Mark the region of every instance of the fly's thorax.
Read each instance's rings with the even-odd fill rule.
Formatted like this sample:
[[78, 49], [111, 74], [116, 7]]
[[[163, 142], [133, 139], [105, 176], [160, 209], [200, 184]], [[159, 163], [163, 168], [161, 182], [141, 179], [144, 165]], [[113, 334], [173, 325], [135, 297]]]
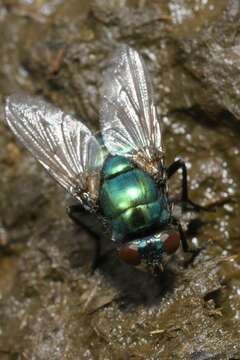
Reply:
[[156, 275], [163, 270], [166, 264], [179, 247], [180, 241], [180, 233], [175, 229], [168, 229], [146, 237], [136, 239], [125, 243], [119, 246], [119, 256], [121, 260], [130, 265], [136, 266], [138, 268], [142, 270], [151, 272]]
[[158, 196], [158, 191], [157, 186], [153, 179], [146, 173], [142, 170], [138, 169], [133, 162], [126, 158], [121, 156], [115, 156], [108, 159], [105, 163], [102, 172], [103, 176], [103, 180], [100, 193], [100, 202], [101, 208], [105, 216], [112, 220], [116, 220], [120, 216], [126, 211], [143, 204], [149, 204], [157, 200]]
[[102, 169], [102, 176], [105, 181], [125, 172], [127, 172], [135, 168], [135, 166], [133, 162], [129, 159], [125, 157], [121, 156], [109, 156], [106, 160]]
[[149, 231], [159, 225], [168, 223], [170, 218], [170, 214], [167, 209], [158, 198], [156, 201], [150, 202], [146, 204], [138, 205], [132, 207], [128, 209], [114, 219], [112, 219], [112, 226], [115, 237], [118, 240], [124, 239], [127, 236], [132, 236]]
[[113, 231], [115, 236], [118, 240], [123, 239], [127, 235], [136, 233], [140, 231], [145, 230], [157, 224], [168, 222], [170, 215], [168, 208], [168, 202], [165, 194], [161, 194], [156, 182], [149, 174], [140, 169], [132, 162], [128, 159], [120, 156], [116, 156], [107, 159], [104, 165], [102, 173], [103, 179], [100, 192], [100, 205], [103, 215], [111, 221]]

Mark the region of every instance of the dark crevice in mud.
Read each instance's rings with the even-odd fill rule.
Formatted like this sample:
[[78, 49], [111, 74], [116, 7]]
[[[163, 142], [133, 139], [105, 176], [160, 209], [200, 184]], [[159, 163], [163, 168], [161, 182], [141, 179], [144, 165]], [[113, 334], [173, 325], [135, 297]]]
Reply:
[[204, 296], [204, 301], [207, 302], [211, 300], [213, 301], [216, 306], [216, 307], [220, 307], [221, 306], [220, 302], [221, 290], [219, 289], [215, 289], [217, 290], [214, 290], [208, 293]]

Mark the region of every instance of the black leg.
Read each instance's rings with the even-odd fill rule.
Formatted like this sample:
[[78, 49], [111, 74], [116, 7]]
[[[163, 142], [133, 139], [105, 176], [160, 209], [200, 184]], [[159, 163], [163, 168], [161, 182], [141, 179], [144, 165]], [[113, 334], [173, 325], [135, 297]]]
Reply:
[[92, 271], [93, 273], [96, 269], [98, 265], [99, 260], [101, 256], [101, 241], [100, 236], [97, 230], [95, 229], [98, 227], [93, 225], [96, 223], [96, 216], [89, 213], [80, 205], [78, 204], [76, 205], [72, 205], [67, 208], [67, 213], [71, 220], [82, 227], [88, 232], [91, 234], [95, 242], [95, 253], [94, 258], [92, 262]]
[[190, 248], [185, 234], [180, 223], [179, 222], [177, 223], [181, 241], [183, 251], [192, 254], [190, 261], [187, 261], [185, 265], [187, 265], [191, 263], [198, 254], [202, 251], [203, 247], [199, 248]]
[[177, 218], [173, 217], [172, 220], [173, 225], [177, 227], [180, 235], [180, 239], [182, 246], [183, 251], [186, 252], [191, 252], [190, 248], [189, 250], [189, 245], [185, 234], [181, 225], [181, 224]]
[[166, 171], [168, 180], [170, 178], [180, 169], [182, 170], [182, 192], [181, 197], [182, 207], [184, 211], [198, 211], [202, 210], [209, 211], [209, 209], [194, 203], [190, 199], [189, 200], [188, 191], [187, 168], [185, 163], [183, 160], [179, 159], [174, 162], [168, 167]]

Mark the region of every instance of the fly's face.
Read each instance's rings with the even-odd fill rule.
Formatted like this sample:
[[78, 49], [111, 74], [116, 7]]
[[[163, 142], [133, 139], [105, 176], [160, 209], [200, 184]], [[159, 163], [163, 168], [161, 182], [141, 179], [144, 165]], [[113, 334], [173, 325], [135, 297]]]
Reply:
[[179, 232], [175, 230], [170, 229], [155, 234], [151, 236], [146, 237], [133, 240], [124, 244], [119, 247], [119, 256], [121, 260], [130, 265], [136, 266], [138, 268], [145, 271], [149, 271], [154, 274], [158, 274], [162, 271], [172, 255], [176, 252], [179, 247], [180, 241], [180, 236]]

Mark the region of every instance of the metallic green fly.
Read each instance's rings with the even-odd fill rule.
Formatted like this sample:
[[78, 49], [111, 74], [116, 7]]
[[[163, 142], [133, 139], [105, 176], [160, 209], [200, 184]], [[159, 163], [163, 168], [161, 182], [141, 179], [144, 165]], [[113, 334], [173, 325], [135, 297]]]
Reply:
[[[154, 105], [152, 84], [143, 60], [136, 50], [123, 44], [115, 53], [104, 76], [100, 114], [101, 140], [97, 139], [89, 129], [81, 122], [41, 99], [19, 94], [7, 98], [5, 111], [7, 122], [13, 132], [56, 181], [62, 185], [79, 203], [70, 207], [68, 212], [71, 218], [83, 224], [86, 212], [93, 218], [100, 221], [111, 230], [112, 239], [116, 244], [120, 258], [127, 263], [150, 271], [155, 274], [162, 270], [171, 255], [176, 252], [181, 242], [184, 251], [188, 251], [188, 245], [178, 219], [174, 216], [173, 205], [168, 196], [167, 181], [178, 169], [182, 169], [182, 190], [181, 201], [183, 207], [199, 210], [201, 207], [188, 200], [187, 171], [184, 161], [177, 160], [168, 167], [164, 166], [164, 154], [162, 145], [161, 120]], [[89, 230], [94, 233], [92, 222], [88, 226]]]

